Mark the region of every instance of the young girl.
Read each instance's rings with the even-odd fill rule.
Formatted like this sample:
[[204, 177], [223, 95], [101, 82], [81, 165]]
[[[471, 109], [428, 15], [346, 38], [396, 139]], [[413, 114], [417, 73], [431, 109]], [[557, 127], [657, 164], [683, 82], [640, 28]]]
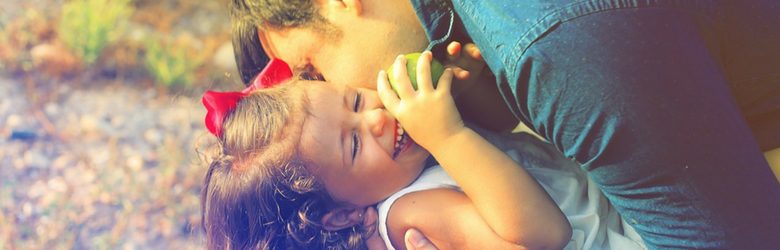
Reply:
[[[376, 240], [375, 218], [364, 213], [371, 207], [412, 183], [422, 172], [430, 152], [458, 185], [398, 195], [380, 207], [380, 227], [389, 246], [400, 247], [403, 232], [410, 228], [419, 229], [440, 248], [564, 248], [571, 239], [571, 229], [566, 217], [545, 191], [524, 168], [461, 121], [449, 92], [452, 74], [449, 70], [441, 77], [438, 88], [432, 88], [429, 69], [430, 54], [425, 52], [418, 64], [418, 91], [411, 90], [402, 57], [395, 64], [399, 84], [397, 96], [388, 89], [386, 76], [380, 72], [378, 91], [352, 89], [343, 85], [294, 81], [277, 87], [246, 93], [210, 93], [220, 108], [208, 107], [214, 122], [206, 125], [221, 140], [222, 154], [209, 166], [202, 195], [203, 223], [209, 248], [348, 249], [365, 247], [366, 241]], [[527, 152], [543, 152], [542, 148], [527, 143]], [[423, 179], [439, 170], [430, 167]]]

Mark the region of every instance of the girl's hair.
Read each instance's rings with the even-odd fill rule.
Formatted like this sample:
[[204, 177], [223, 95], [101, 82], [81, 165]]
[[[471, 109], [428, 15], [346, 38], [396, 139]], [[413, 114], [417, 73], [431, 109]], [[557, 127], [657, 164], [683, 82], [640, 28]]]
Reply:
[[312, 0], [232, 0], [229, 5], [232, 27], [232, 42], [238, 69], [244, 83], [248, 84], [252, 77], [261, 71], [268, 61], [258, 37], [258, 28], [268, 27], [278, 29], [301, 27], [309, 27], [316, 31], [320, 31], [324, 34], [340, 34], [319, 12], [319, 8]]
[[303, 159], [298, 152], [302, 123], [307, 116], [307, 103], [304, 90], [306, 84], [292, 82], [268, 89], [259, 90], [243, 98], [225, 120], [223, 128], [223, 135], [220, 139], [221, 151], [212, 161], [206, 174], [201, 195], [202, 221], [209, 249], [365, 249], [364, 239], [367, 234], [359, 223], [353, 227], [337, 231], [326, 231], [320, 223], [323, 215], [337, 204], [318, 181], [306, 170], [316, 167], [313, 162]]

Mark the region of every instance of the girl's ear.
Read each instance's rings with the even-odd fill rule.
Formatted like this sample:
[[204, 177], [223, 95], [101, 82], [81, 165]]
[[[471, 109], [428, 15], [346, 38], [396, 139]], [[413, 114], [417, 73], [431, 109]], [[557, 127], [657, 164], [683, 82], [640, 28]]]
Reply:
[[336, 231], [354, 226], [355, 225], [363, 223], [363, 217], [365, 208], [347, 208], [343, 207], [341, 208], [336, 208], [329, 211], [322, 217], [321, 222], [323, 226], [326, 230], [332, 231]]

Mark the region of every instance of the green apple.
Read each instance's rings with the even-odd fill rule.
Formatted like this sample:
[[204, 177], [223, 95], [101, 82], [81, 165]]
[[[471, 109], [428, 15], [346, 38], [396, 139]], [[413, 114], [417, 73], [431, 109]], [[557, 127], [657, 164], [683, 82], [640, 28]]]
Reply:
[[[407, 61], [406, 64], [407, 68], [406, 68], [412, 85], [415, 90], [417, 90], [417, 82], [416, 69], [418, 60], [422, 53], [410, 53], [404, 55]], [[431, 62], [431, 75], [433, 82], [433, 86], [436, 87], [439, 79], [443, 73], [445, 67], [434, 58]], [[395, 84], [396, 81], [394, 77], [393, 70], [394, 67], [391, 65], [387, 71], [388, 76], [392, 89], [397, 92]]]

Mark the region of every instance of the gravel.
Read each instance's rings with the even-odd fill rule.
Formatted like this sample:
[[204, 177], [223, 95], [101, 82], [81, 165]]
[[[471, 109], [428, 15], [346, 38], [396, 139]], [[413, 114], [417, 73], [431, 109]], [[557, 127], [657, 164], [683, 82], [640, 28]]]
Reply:
[[67, 248], [184, 249], [199, 249], [204, 247], [199, 225], [199, 199], [200, 181], [207, 165], [198, 150], [213, 146], [214, 141], [203, 127], [202, 122], [205, 112], [197, 97], [173, 96], [158, 93], [155, 88], [142, 88], [113, 83], [77, 88], [62, 84], [55, 84], [33, 92], [57, 91], [51, 101], [30, 97], [24, 83], [0, 75], [0, 206], [0, 248], [6, 246], [30, 249]]

